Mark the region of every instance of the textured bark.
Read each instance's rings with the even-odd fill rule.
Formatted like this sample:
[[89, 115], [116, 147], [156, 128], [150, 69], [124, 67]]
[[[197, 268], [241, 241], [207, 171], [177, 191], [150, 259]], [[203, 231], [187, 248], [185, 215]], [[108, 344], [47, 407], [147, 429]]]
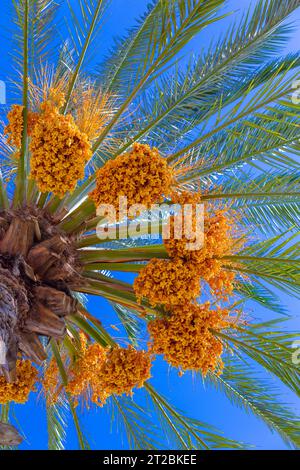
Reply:
[[38, 335], [61, 338], [65, 335], [66, 329], [64, 317], [76, 312], [78, 303], [69, 292], [69, 286], [71, 279], [75, 282], [80, 276], [81, 267], [77, 261], [77, 255], [74, 240], [62, 233], [52, 216], [48, 213], [35, 208], [28, 207], [18, 211], [10, 210], [0, 212], [0, 360], [0, 375], [4, 375], [7, 381], [13, 382], [16, 377], [15, 369], [18, 353], [39, 364], [46, 359], [46, 353]]
[[0, 422], [0, 445], [5, 446], [16, 446], [20, 444], [23, 440], [19, 433], [15, 427], [9, 424]]
[[31, 310], [24, 326], [25, 331], [33, 332], [51, 337], [63, 337], [65, 333], [65, 323], [63, 319], [54, 314], [51, 310], [44, 306], [40, 303], [37, 303], [35, 307]]
[[47, 271], [56, 263], [59, 262], [62, 253], [68, 248], [68, 244], [66, 239], [59, 235], [40, 243], [32, 248], [29, 253], [27, 259], [28, 262], [35, 272], [37, 274], [43, 279], [46, 275]]
[[13, 381], [15, 376], [15, 362], [12, 358], [16, 358], [16, 344], [14, 339], [18, 318], [18, 306], [15, 298], [13, 292], [10, 292], [9, 287], [1, 279], [0, 284], [0, 350], [1, 348], [0, 360], [1, 370], [3, 374], [9, 382]]
[[7, 231], [9, 224], [6, 218], [2, 217], [0, 217], [0, 239], [1, 241], [3, 237]]
[[61, 291], [47, 286], [39, 286], [34, 289], [34, 292], [36, 299], [50, 309], [55, 314], [62, 317], [73, 314], [77, 309], [77, 300], [73, 298]]
[[35, 229], [33, 220], [23, 220], [17, 217], [12, 219], [12, 221], [6, 233], [0, 243], [0, 252], [12, 255], [16, 255], [25, 257], [33, 244]]
[[66, 262], [61, 262], [63, 263], [58, 263], [58, 266], [53, 266], [48, 270], [46, 274], [47, 280], [52, 281], [61, 281], [65, 280], [70, 279], [75, 275], [77, 274], [72, 265]]
[[43, 362], [47, 357], [45, 350], [38, 337], [35, 333], [27, 333], [23, 331], [20, 335], [19, 340], [19, 347], [26, 357], [31, 360], [39, 364]]
[[1, 279], [0, 284], [0, 310], [1, 314], [0, 319], [0, 337], [5, 344], [8, 345], [11, 334], [15, 327], [17, 323], [17, 303], [13, 293], [9, 291], [9, 287]]
[[2, 367], [2, 373], [8, 382], [11, 383], [15, 382], [17, 376], [16, 375], [16, 365], [18, 349], [18, 343], [17, 338], [14, 331], [13, 330], [10, 340], [8, 344], [6, 356], [6, 362]]
[[37, 281], [37, 278], [31, 266], [30, 266], [23, 260], [22, 259], [22, 264], [23, 270], [26, 276], [32, 281]]
[[[0, 327], [1, 353], [1, 374], [4, 375], [8, 382], [14, 382], [16, 378], [16, 364], [19, 347], [19, 341], [20, 333], [28, 316], [29, 308], [28, 293], [22, 278], [21, 272], [22, 260], [13, 260], [9, 258], [0, 257], [1, 262], [0, 267]], [[1, 267], [1, 264], [6, 266], [7, 268]]]

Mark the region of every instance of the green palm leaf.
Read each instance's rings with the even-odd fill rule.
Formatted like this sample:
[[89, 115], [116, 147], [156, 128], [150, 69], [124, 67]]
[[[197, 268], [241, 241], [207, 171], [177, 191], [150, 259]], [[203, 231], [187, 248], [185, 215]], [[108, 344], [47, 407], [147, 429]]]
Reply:
[[116, 425], [116, 422], [121, 425], [125, 432], [129, 447], [132, 449], [148, 449], [146, 450], [157, 449], [160, 447], [156, 434], [157, 430], [155, 426], [145, 410], [131, 399], [125, 396], [117, 397], [119, 396], [113, 396], [109, 404], [112, 423]]
[[32, 79], [35, 75], [34, 65], [44, 63], [48, 60], [53, 59], [55, 46], [58, 47], [58, 45], [55, 41], [55, 35], [57, 34], [56, 23], [56, 16], [59, 5], [52, 0], [27, 0], [13, 0], [15, 12], [15, 23], [18, 29], [14, 36], [15, 45], [14, 54], [14, 58], [17, 67], [23, 74], [24, 54], [24, 35], [23, 33], [26, 16], [26, 3], [28, 3], [28, 44], [29, 68], [29, 75]]
[[[89, 445], [83, 433], [74, 404], [68, 393], [66, 394], [68, 401], [68, 406], [69, 406], [74, 423], [78, 439], [79, 446], [81, 450], [89, 450]], [[53, 355], [57, 363], [63, 385], [66, 386], [68, 383], [68, 377], [60, 353], [57, 343], [53, 340], [51, 344]], [[50, 431], [53, 432], [53, 427]], [[49, 429], [48, 432], [49, 434]], [[51, 433], [50, 436], [51, 438]]]
[[[69, 0], [68, 1], [69, 10], [72, 20], [72, 26], [69, 30], [69, 33], [72, 40], [72, 44], [77, 56], [75, 69], [72, 72], [66, 96], [66, 101], [64, 107], [64, 112], [67, 111], [71, 96], [77, 81], [89, 48], [95, 38], [95, 35], [99, 26], [99, 22], [103, 14], [106, 2], [105, 0], [91, 0], [93, 1], [81, 0], [78, 3], [77, 8], [80, 12], [79, 16], [77, 10], [75, 11]], [[73, 34], [73, 30], [75, 30], [75, 34]], [[73, 62], [73, 56], [71, 60]]]
[[147, 85], [152, 80], [162, 67], [166, 65], [184, 46], [193, 36], [212, 22], [217, 20], [216, 13], [225, 1], [221, 0], [210, 0], [203, 3], [193, 0], [154, 0], [148, 7], [148, 11], [140, 20], [137, 26], [129, 33], [128, 37], [116, 41], [115, 49], [111, 52], [111, 56], [107, 57], [103, 65], [98, 68], [101, 75], [101, 82], [106, 75], [107, 89], [130, 94], [144, 75], [148, 75]]
[[181, 412], [177, 410], [161, 395], [156, 391], [152, 385], [146, 383], [145, 388], [151, 399], [156, 410], [159, 414], [163, 428], [169, 437], [172, 448], [174, 443], [176, 449], [182, 449], [186, 450], [195, 449], [202, 449], [206, 450], [216, 448], [220, 449], [224, 448], [239, 449], [246, 447], [241, 443], [227, 439], [217, 432], [215, 428], [197, 420], [186, 417]]
[[243, 281], [238, 284], [236, 288], [237, 293], [242, 296], [243, 302], [247, 302], [247, 299], [258, 303], [265, 308], [277, 313], [284, 315], [288, 315], [287, 309], [282, 303], [281, 299], [264, 284], [261, 280], [255, 279], [253, 283]]
[[30, 0], [25, 0], [16, 4], [16, 8], [17, 16], [22, 33], [22, 55], [23, 65], [22, 69], [23, 81], [23, 120], [22, 143], [20, 153], [16, 183], [16, 190], [14, 196], [14, 205], [16, 206], [21, 205], [24, 201], [26, 191], [28, 167], [27, 144], [27, 134], [28, 112], [28, 101], [29, 73], [29, 20], [31, 3]]
[[[171, 2], [164, 0], [156, 0], [159, 4], [158, 8], [148, 12], [151, 17], [151, 28], [150, 42], [146, 32], [146, 43], [144, 48], [142, 38], [139, 38], [139, 47], [142, 47], [143, 53], [142, 57], [139, 56], [137, 78], [135, 78], [131, 70], [130, 79], [124, 83], [132, 83], [132, 75], [134, 84], [126, 99], [120, 106], [118, 111], [115, 115], [110, 123], [100, 136], [94, 146], [94, 151], [97, 151], [103, 141], [128, 107], [133, 100], [143, 88], [154, 80], [168, 64], [194, 36], [210, 24], [218, 19], [215, 14], [224, 2], [223, 0], [209, 0], [204, 3], [200, 3], [196, 0], [172, 0]], [[147, 26], [146, 30], [149, 31]]]
[[[292, 91], [292, 85], [297, 76], [298, 72], [288, 75], [289, 69], [282, 73], [277, 69], [273, 76], [261, 86], [259, 90], [254, 94], [252, 83], [242, 98], [229, 111], [224, 114], [218, 113], [214, 123], [208, 121], [203, 123], [200, 136], [187, 145], [183, 146], [169, 158], [169, 162], [173, 162], [185, 155], [184, 162], [186, 159], [190, 163], [195, 160], [201, 149], [205, 145], [211, 145], [219, 140], [223, 145], [226, 141], [227, 147], [227, 152], [232, 149], [232, 144], [242, 135], [248, 138], [243, 142], [257, 144], [261, 144], [260, 134], [265, 138], [274, 136], [280, 139], [281, 135], [270, 126], [279, 126], [285, 117], [296, 117], [296, 113], [291, 103], [289, 104], [288, 98]], [[234, 163], [239, 164], [252, 158], [255, 156], [248, 153], [239, 152], [238, 158], [231, 158], [229, 164], [225, 161], [221, 162], [218, 166], [214, 162], [214, 166], [210, 168], [210, 172], [223, 170]], [[282, 104], [284, 99], [284, 106], [276, 107], [276, 105]], [[198, 173], [201, 175], [205, 174], [205, 170]], [[284, 138], [280, 142], [283, 145]], [[238, 156], [234, 151], [233, 155]], [[224, 137], [228, 139], [227, 142]]]
[[[292, 363], [293, 343], [298, 337], [298, 333], [291, 333], [283, 331], [278, 331], [268, 330], [269, 324], [261, 324], [259, 325], [252, 325], [246, 328], [238, 327], [236, 334], [221, 332], [215, 333], [217, 337], [224, 341], [228, 345], [243, 353], [250, 358], [255, 361], [280, 379], [286, 385], [294, 391], [298, 396], [300, 393], [300, 367]], [[270, 328], [273, 326], [271, 323]]]
[[278, 400], [279, 390], [272, 382], [269, 378], [262, 377], [261, 374], [254, 373], [252, 368], [242, 362], [227, 356], [225, 359], [225, 367], [222, 376], [210, 375], [209, 379], [217, 389], [226, 394], [232, 404], [241, 408], [248, 412], [252, 413], [264, 421], [271, 430], [279, 433], [286, 444], [297, 449], [300, 445], [299, 418], [295, 417], [293, 410], [288, 408], [286, 404], [282, 403]]
[[138, 346], [138, 340], [141, 336], [142, 330], [142, 323], [138, 317], [137, 313], [119, 304], [113, 303], [113, 307], [126, 332], [127, 336], [129, 340], [134, 346]]
[[[224, 257], [222, 261], [225, 267], [245, 273], [251, 277], [255, 277], [262, 278], [270, 284], [295, 296], [299, 296], [300, 278], [299, 242], [292, 243], [299, 235], [299, 231], [289, 236], [282, 234], [256, 244], [251, 245], [242, 251], [237, 255]], [[227, 261], [233, 262], [232, 267], [226, 264]]]
[[63, 404], [56, 404], [50, 405], [46, 407], [47, 422], [48, 436], [48, 450], [64, 450], [65, 448], [66, 434], [67, 422], [65, 414], [67, 406], [64, 402]]

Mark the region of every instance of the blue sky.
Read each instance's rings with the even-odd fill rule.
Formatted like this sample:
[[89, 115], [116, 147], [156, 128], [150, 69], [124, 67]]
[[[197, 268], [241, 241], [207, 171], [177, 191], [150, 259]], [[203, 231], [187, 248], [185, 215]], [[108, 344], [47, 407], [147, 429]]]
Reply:
[[[152, 383], [177, 406], [188, 415], [216, 426], [223, 431], [226, 436], [244, 441], [263, 449], [282, 449], [286, 447], [279, 437], [273, 434], [256, 418], [232, 406], [229, 401], [216, 391], [209, 388], [189, 373], [179, 378], [176, 371], [170, 369], [162, 359], [158, 358], [154, 365]], [[111, 7], [102, 32], [96, 45], [95, 50], [99, 59], [103, 58], [112, 44], [112, 38], [117, 35], [125, 33], [127, 28], [133, 25], [136, 18], [145, 11], [148, 0], [111, 0]], [[115, 424], [111, 427], [109, 408], [102, 409], [92, 409], [81, 414], [81, 420], [92, 448], [97, 449], [113, 449], [128, 448], [125, 436], [117, 430]], [[27, 438], [21, 448], [25, 449], [45, 449], [47, 445], [47, 438], [44, 406], [42, 399], [37, 407], [34, 396], [32, 396], [30, 402], [27, 406], [19, 406], [15, 407], [17, 419]], [[12, 49], [6, 18], [4, 15], [0, 21], [2, 37], [1, 42], [0, 79], [5, 80], [12, 71], [12, 64], [10, 56]], [[225, 30], [232, 19], [228, 18], [220, 23], [209, 28], [197, 38], [192, 41], [186, 50], [196, 54], [206, 47], [211, 38]], [[92, 298], [89, 303], [89, 309], [95, 315], [107, 326], [118, 323], [111, 308], [104, 299]], [[296, 24], [298, 28], [288, 46], [286, 50], [296, 50], [299, 42], [300, 9], [290, 17]], [[227, 11], [235, 11], [237, 15], [248, 7], [250, 2], [246, 0], [228, 0]], [[269, 313], [253, 305], [248, 306], [248, 315], [257, 318], [269, 318]], [[71, 423], [68, 431], [67, 448], [72, 449], [77, 448], [76, 434]], [[296, 315], [299, 310], [299, 303], [282, 295], [282, 300], [286, 302], [291, 313]], [[289, 403], [293, 400], [289, 393], [282, 389], [280, 393]], [[2, 0], [1, 5], [4, 11], [12, 4], [11, 0]], [[12, 100], [10, 85], [8, 83], [8, 103]], [[291, 327], [298, 328], [297, 322], [291, 322]], [[293, 405], [299, 409], [298, 403]], [[122, 278], [128, 280], [128, 275]]]

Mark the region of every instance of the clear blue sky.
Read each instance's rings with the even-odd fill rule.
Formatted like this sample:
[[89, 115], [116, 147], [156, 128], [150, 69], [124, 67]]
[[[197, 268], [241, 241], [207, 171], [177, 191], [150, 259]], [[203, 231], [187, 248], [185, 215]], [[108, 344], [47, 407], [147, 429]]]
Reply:
[[[227, 437], [244, 441], [265, 449], [282, 449], [286, 447], [280, 438], [274, 435], [257, 419], [233, 407], [228, 400], [214, 390], [208, 388], [189, 374], [185, 374], [182, 378], [178, 377], [176, 371], [170, 369], [161, 359], [157, 359], [153, 371], [153, 384], [178, 407], [189, 415], [214, 425], [221, 429]], [[112, 0], [110, 12], [96, 47], [97, 55], [101, 59], [111, 46], [113, 37], [124, 32], [134, 24], [134, 20], [145, 10], [148, 0]], [[127, 448], [126, 438], [113, 426], [112, 432], [110, 426], [109, 407], [102, 409], [92, 409], [83, 413], [81, 417], [86, 433], [93, 449], [114, 449]], [[28, 440], [21, 446], [25, 449], [46, 449], [47, 443], [45, 412], [42, 399], [37, 407], [34, 395], [31, 400], [29, 405], [16, 407], [16, 416]], [[10, 54], [12, 48], [6, 18], [2, 17], [1, 40], [0, 79], [5, 79], [12, 69]], [[100, 319], [107, 326], [117, 323], [111, 308], [103, 299], [93, 297], [89, 303], [90, 311]], [[210, 28], [198, 38], [192, 41], [188, 49], [197, 54], [216, 34], [225, 30], [231, 20], [230, 18], [217, 25]], [[250, 2], [246, 0], [229, 0], [227, 9], [236, 12], [245, 10]], [[291, 17], [297, 21], [298, 30], [288, 46], [288, 50], [295, 50], [299, 44], [299, 38], [300, 10]], [[249, 305], [249, 314], [257, 318], [269, 318], [269, 314], [256, 306]], [[67, 443], [69, 449], [77, 448], [76, 434], [70, 424]], [[297, 314], [300, 308], [293, 299], [282, 298], [288, 305], [291, 313]], [[11, 4], [11, 0], [2, 0], [0, 9], [5, 11], [5, 7]], [[289, 394], [283, 389], [281, 394], [286, 394], [287, 401], [291, 401]], [[10, 86], [8, 86], [8, 101], [11, 103]], [[292, 326], [296, 329], [297, 323], [293, 322]]]

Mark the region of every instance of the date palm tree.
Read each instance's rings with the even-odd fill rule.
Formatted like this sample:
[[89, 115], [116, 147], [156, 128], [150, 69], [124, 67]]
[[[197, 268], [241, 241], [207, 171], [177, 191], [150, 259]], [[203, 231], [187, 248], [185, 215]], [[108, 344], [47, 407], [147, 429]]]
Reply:
[[[230, 310], [247, 312], [251, 301], [273, 312], [272, 320], [238, 322], [234, 329], [224, 329], [212, 332], [224, 348], [222, 374], [211, 371], [202, 379], [225, 394], [233, 404], [259, 417], [291, 447], [300, 448], [300, 419], [278, 396], [277, 381], [289, 387], [296, 396], [300, 394], [300, 371], [292, 356], [292, 344], [300, 335], [285, 328], [286, 310], [278, 294], [281, 290], [295, 298], [300, 296], [299, 227], [300, 199], [298, 158], [300, 150], [299, 106], [295, 98], [295, 81], [299, 75], [299, 54], [282, 55], [281, 50], [293, 28], [284, 21], [300, 4], [300, 0], [261, 0], [201, 53], [186, 60], [186, 45], [209, 25], [224, 21], [224, 0], [153, 0], [144, 15], [127, 35], [117, 40], [108, 57], [95, 67], [89, 65], [88, 55], [98, 42], [109, 2], [103, 0], [60, 2], [68, 21], [67, 29], [60, 25], [58, 3], [47, 0], [15, 0], [14, 9], [17, 78], [13, 78], [17, 96], [15, 102], [22, 106], [22, 128], [20, 145], [8, 140], [3, 130], [1, 137], [0, 196], [0, 335], [4, 360], [2, 367], [3, 380], [13, 384], [17, 378], [16, 364], [20, 355], [38, 364], [41, 372], [54, 360], [60, 375], [61, 389], [68, 389], [70, 361], [77, 362], [79, 333], [83, 332], [92, 342], [104, 348], [115, 348], [119, 340], [110, 335], [101, 322], [101, 314], [96, 317], [88, 312], [90, 294], [102, 297], [113, 307], [126, 333], [125, 341], [138, 349], [145, 343], [143, 326], [164, 311], [146, 300], [139, 301], [131, 284], [118, 279], [120, 272], [139, 273], [150, 259], [169, 259], [162, 241], [143, 237], [131, 239], [99, 240], [95, 231], [100, 218], [89, 195], [97, 183], [97, 170], [130, 150], [136, 142], [156, 147], [169, 165], [176, 169], [178, 189], [202, 193], [202, 202], [213, 208], [230, 206], [237, 213], [247, 241], [238, 251], [219, 258], [223, 269], [237, 275]], [[94, 94], [88, 108], [91, 124], [95, 116], [102, 121], [92, 141], [92, 157], [86, 162], [84, 179], [64, 195], [42, 190], [30, 172], [32, 161], [30, 123], [46, 86], [63, 89], [65, 98], [59, 115], [79, 115], [92, 88]], [[158, 415], [166, 432], [170, 448], [192, 449], [241, 448], [245, 445], [226, 437], [208, 424], [183, 415], [152, 385], [150, 380], [131, 398], [125, 395], [111, 394], [109, 402], [113, 422], [118, 418], [126, 433], [129, 447], [140, 449], [167, 447], [150, 419]], [[46, 399], [49, 449], [63, 449], [65, 444], [67, 408], [75, 423], [80, 449], [88, 448], [74, 401], [67, 390], [54, 403]], [[13, 402], [1, 404], [0, 443], [4, 446], [19, 445], [21, 436], [10, 424], [13, 414]], [[141, 396], [149, 399], [147, 412], [138, 404]], [[57, 43], [57, 23], [66, 40]], [[147, 227], [146, 220], [139, 219], [142, 233]]]

